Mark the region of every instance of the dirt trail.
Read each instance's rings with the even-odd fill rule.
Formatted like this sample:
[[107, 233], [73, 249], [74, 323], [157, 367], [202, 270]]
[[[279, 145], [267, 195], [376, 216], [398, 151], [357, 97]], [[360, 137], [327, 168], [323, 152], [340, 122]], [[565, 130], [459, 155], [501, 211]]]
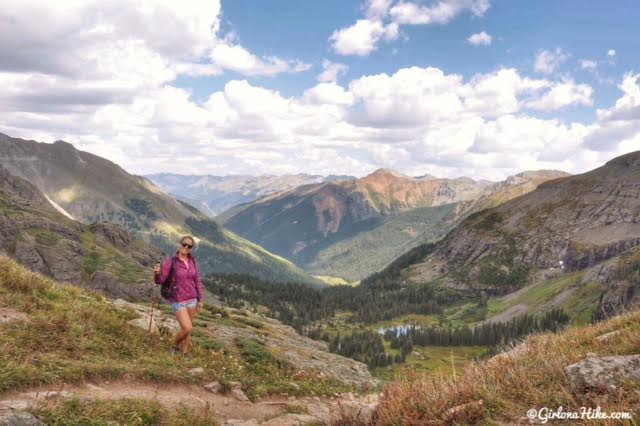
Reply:
[[44, 385], [20, 391], [11, 391], [0, 394], [0, 411], [9, 409], [22, 410], [28, 406], [47, 399], [45, 395], [46, 391], [69, 392], [80, 398], [85, 397], [93, 399], [110, 399], [133, 398], [156, 400], [168, 408], [175, 407], [182, 403], [196, 410], [204, 409], [209, 404], [209, 412], [221, 425], [230, 419], [239, 419], [244, 420], [255, 419], [259, 422], [276, 416], [284, 411], [289, 404], [304, 405], [322, 402], [329, 405], [333, 402], [331, 398], [268, 396], [255, 402], [237, 400], [231, 396], [213, 393], [197, 385], [141, 382], [132, 380], [120, 379], [109, 381], [98, 381], [91, 383], [87, 382], [82, 384]]

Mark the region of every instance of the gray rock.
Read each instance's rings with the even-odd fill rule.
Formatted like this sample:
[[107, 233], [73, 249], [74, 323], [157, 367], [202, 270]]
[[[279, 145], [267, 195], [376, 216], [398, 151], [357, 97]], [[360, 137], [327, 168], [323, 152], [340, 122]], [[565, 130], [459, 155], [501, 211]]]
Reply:
[[299, 414], [285, 414], [287, 415], [280, 416], [261, 423], [261, 425], [268, 426], [300, 426], [305, 425], [322, 423], [319, 419], [311, 415]]
[[599, 336], [594, 339], [596, 341], [602, 343], [609, 341], [612, 338], [621, 334], [621, 330], [616, 330]]
[[14, 321], [23, 321], [29, 318], [25, 313], [6, 307], [0, 307], [0, 324], [9, 322]]
[[614, 391], [621, 385], [623, 381], [628, 380], [635, 382], [640, 382], [640, 355], [628, 355], [626, 356], [589, 357], [578, 362], [565, 367], [565, 373], [570, 384], [576, 392], [581, 392], [589, 389], [602, 391], [606, 390], [610, 391]]
[[21, 411], [9, 411], [11, 412], [0, 413], [0, 426], [36, 426], [43, 425], [45, 424], [32, 414], [27, 412]]
[[232, 397], [239, 401], [250, 401], [249, 399], [244, 393], [241, 388], [237, 387], [235, 387], [231, 389], [230, 394]]
[[82, 280], [82, 263], [87, 253], [80, 243], [71, 240], [61, 239], [53, 247], [39, 246], [38, 250], [49, 269], [50, 273], [56, 280], [75, 284], [79, 284]]
[[201, 367], [194, 367], [196, 368], [189, 369], [188, 372], [189, 374], [194, 375], [202, 374], [204, 373], [204, 369]]
[[34, 272], [38, 272], [45, 275], [52, 275], [45, 263], [42, 256], [35, 246], [34, 242], [28, 240], [28, 236], [26, 241], [18, 241], [15, 246], [15, 252], [14, 257], [18, 262]]
[[203, 387], [213, 393], [222, 393], [224, 389], [224, 387], [220, 382], [216, 381], [203, 385], [205, 386]]
[[255, 419], [246, 420], [240, 419], [227, 419], [223, 424], [223, 426], [258, 426], [259, 424], [257, 420]]
[[326, 424], [330, 424], [331, 420], [331, 412], [329, 408], [325, 403], [319, 402], [319, 397], [316, 402], [309, 403], [307, 406], [307, 411], [310, 415], [315, 417], [321, 422]]
[[96, 271], [93, 276], [88, 286], [93, 290], [101, 291], [108, 295], [109, 297], [130, 300], [149, 300], [153, 290], [153, 286], [149, 284], [148, 285], [140, 284], [136, 285], [130, 284], [124, 284], [116, 277], [112, 274], [106, 271]]

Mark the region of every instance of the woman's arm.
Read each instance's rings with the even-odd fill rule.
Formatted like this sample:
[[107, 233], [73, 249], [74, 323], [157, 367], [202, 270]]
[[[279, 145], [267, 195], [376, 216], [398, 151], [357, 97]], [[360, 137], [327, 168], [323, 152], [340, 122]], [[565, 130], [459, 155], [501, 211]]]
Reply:
[[199, 270], [196, 263], [194, 258], [194, 264], [196, 271], [196, 286], [197, 298], [198, 302], [203, 301], [204, 293], [203, 285], [200, 277]]
[[171, 269], [172, 263], [172, 258], [170, 255], [163, 263], [161, 268], [161, 272], [158, 281], [159, 284], [163, 283], [168, 277]]

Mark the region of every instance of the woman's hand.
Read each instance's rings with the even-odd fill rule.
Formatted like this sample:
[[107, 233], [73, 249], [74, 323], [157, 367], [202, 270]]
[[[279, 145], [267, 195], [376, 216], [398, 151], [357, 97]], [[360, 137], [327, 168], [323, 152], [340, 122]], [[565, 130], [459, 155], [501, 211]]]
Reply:
[[161, 263], [159, 262], [157, 262], [154, 267], [154, 273], [156, 274], [160, 274], [161, 272]]
[[204, 302], [203, 301], [199, 301], [197, 305], [197, 310], [201, 310], [204, 306]]

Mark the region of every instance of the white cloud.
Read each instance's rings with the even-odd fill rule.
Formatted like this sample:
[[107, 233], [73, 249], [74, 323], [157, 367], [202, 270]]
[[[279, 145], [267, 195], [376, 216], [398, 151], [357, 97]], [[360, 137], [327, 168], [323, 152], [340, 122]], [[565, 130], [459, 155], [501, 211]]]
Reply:
[[[230, 43], [230, 38], [220, 38], [220, 0], [198, 0], [179, 2], [165, 0], [154, 2], [142, 0], [115, 0], [106, 3], [95, 0], [79, 2], [71, 1], [49, 2], [14, 2], [3, 6], [0, 30], [0, 71], [53, 75], [81, 80], [92, 80], [126, 82], [129, 86], [156, 86], [172, 80], [179, 74], [196, 75], [222, 74], [224, 68], [252, 75], [303, 71], [309, 67], [297, 61], [274, 58], [258, 58], [239, 45]], [[243, 61], [238, 65], [229, 62], [221, 51]]]
[[463, 11], [470, 10], [475, 16], [482, 16], [490, 8], [490, 2], [487, 0], [441, 0], [431, 6], [419, 5], [413, 2], [401, 0], [391, 8], [390, 13], [394, 21], [400, 24], [420, 25], [429, 24], [446, 24]]
[[365, 10], [365, 15], [370, 19], [374, 19], [383, 17], [387, 15], [390, 7], [394, 0], [367, 0], [363, 6]]
[[[61, 2], [55, 9], [44, 3], [26, 9], [16, 3], [6, 7], [15, 24], [0, 27], [0, 132], [43, 141], [67, 140], [84, 149], [107, 158], [138, 174], [165, 171], [185, 173], [330, 173], [363, 174], [383, 165], [411, 174], [431, 173], [452, 177], [461, 175], [495, 179], [525, 169], [558, 168], [573, 172], [582, 171], [640, 143], [640, 91], [637, 74], [627, 74], [619, 87], [624, 93], [612, 108], [598, 110], [596, 122], [587, 125], [530, 117], [531, 109], [552, 110], [572, 105], [591, 105], [593, 93], [588, 85], [570, 80], [529, 77], [510, 67], [466, 78], [434, 67], [403, 67], [392, 73], [367, 75], [338, 84], [337, 80], [347, 70], [345, 65], [325, 61], [317, 83], [298, 96], [289, 96], [240, 78], [229, 82], [202, 101], [187, 90], [171, 85], [179, 74], [220, 74], [229, 68], [248, 75], [301, 71], [309, 66], [298, 61], [259, 56], [243, 47], [235, 36], [219, 37], [219, 4], [190, 2], [184, 5], [167, 2], [146, 5], [137, 2], [111, 3], [103, 9], [90, 2], [80, 10], [74, 4]], [[368, 22], [379, 22], [378, 39], [369, 45], [372, 50], [383, 38], [399, 37], [399, 24], [391, 19], [394, 1], [369, 1], [364, 11]], [[461, 7], [479, 16], [485, 9], [481, 2], [440, 2]], [[443, 9], [432, 16], [447, 16]], [[28, 9], [33, 17], [22, 14]]]
[[382, 40], [391, 41], [399, 39], [401, 25], [415, 25], [446, 24], [466, 9], [476, 16], [482, 16], [490, 7], [490, 0], [441, 0], [430, 6], [420, 5], [410, 1], [401, 0], [394, 4], [394, 0], [367, 0], [363, 5], [365, 19], [359, 19], [351, 26], [334, 31], [329, 38], [333, 49], [339, 55], [349, 55], [366, 56], [377, 49], [377, 45]]
[[492, 36], [487, 33], [483, 31], [479, 33], [472, 34], [467, 40], [470, 44], [477, 46], [483, 45], [486, 46], [491, 45], [492, 41]]
[[583, 59], [581, 60], [580, 61], [580, 66], [581, 68], [586, 70], [595, 71], [597, 68], [597, 62], [595, 61]]
[[607, 52], [607, 56], [611, 58], [616, 56], [616, 50], [612, 49], [609, 49]]
[[392, 40], [398, 37], [398, 26], [393, 24], [385, 25], [379, 20], [359, 19], [352, 26], [339, 30], [334, 31], [330, 38], [334, 51], [341, 55], [351, 55], [366, 56], [377, 48], [377, 44], [379, 40], [384, 39]]
[[348, 69], [347, 65], [339, 63], [334, 63], [328, 60], [324, 59], [322, 63], [323, 70], [324, 71], [317, 76], [317, 80], [320, 82], [336, 82], [339, 76], [346, 73]]
[[597, 109], [597, 119], [585, 141], [585, 145], [591, 149], [598, 151], [610, 151], [625, 146], [636, 147], [632, 149], [640, 148], [640, 74], [626, 73], [618, 88], [623, 92], [623, 96], [617, 100], [614, 106], [608, 109]]
[[248, 51], [240, 45], [230, 45], [226, 43], [218, 43], [212, 50], [210, 56], [214, 63], [225, 69], [232, 70], [247, 76], [262, 75], [269, 76], [285, 72], [292, 73], [306, 71], [312, 66], [297, 60], [285, 60], [272, 56], [261, 59]]
[[533, 109], [547, 111], [551, 111], [572, 105], [584, 105], [589, 106], [593, 105], [593, 90], [588, 84], [575, 84], [573, 80], [567, 80], [561, 83], [554, 84], [548, 92], [544, 94], [541, 98], [532, 100], [527, 102], [526, 106]]
[[538, 53], [536, 57], [534, 67], [535, 71], [545, 74], [550, 74], [557, 70], [561, 64], [565, 62], [569, 58], [569, 54], [562, 50], [558, 46], [554, 52], [546, 50], [543, 50]]

